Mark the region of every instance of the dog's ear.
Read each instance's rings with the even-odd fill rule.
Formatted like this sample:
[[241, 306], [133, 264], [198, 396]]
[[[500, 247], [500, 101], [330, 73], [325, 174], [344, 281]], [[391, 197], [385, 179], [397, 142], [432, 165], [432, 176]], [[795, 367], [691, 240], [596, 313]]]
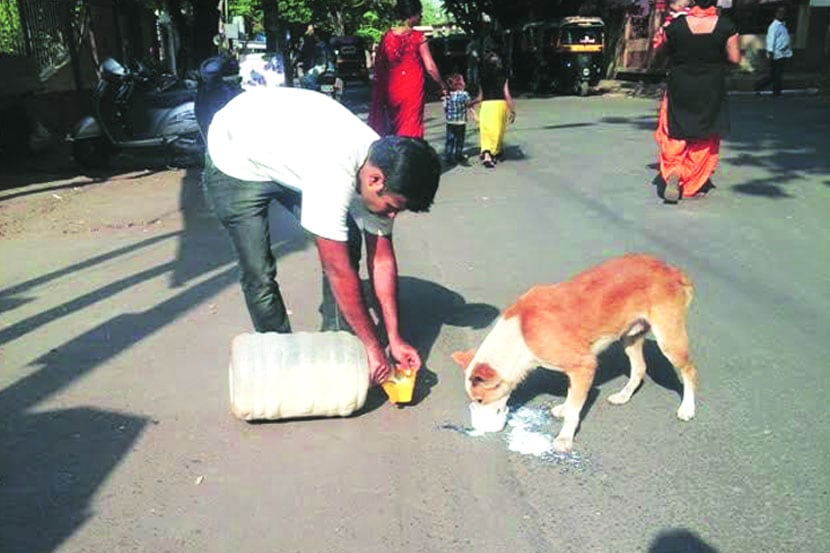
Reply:
[[471, 349], [466, 351], [457, 351], [452, 353], [451, 357], [462, 369], [466, 369], [474, 357], [475, 353], [475, 349]]
[[495, 370], [487, 363], [477, 363], [470, 376], [470, 381], [475, 385], [490, 382], [498, 376]]

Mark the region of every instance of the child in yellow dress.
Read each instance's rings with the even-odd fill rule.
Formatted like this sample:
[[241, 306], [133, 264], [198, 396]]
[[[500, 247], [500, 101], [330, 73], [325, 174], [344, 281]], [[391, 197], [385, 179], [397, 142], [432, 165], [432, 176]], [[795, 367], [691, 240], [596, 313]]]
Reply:
[[474, 103], [481, 103], [477, 119], [479, 123], [481, 158], [485, 167], [494, 168], [495, 164], [503, 155], [503, 144], [504, 136], [507, 125], [515, 120], [515, 105], [509, 89], [509, 84], [500, 57], [494, 53], [489, 53], [484, 59], [481, 74], [479, 93]]

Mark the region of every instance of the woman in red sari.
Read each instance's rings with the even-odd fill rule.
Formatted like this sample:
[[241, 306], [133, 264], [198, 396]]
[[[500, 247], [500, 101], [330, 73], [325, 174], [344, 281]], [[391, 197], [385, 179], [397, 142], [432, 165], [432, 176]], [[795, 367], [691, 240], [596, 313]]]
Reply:
[[665, 45], [670, 61], [670, 66], [666, 99], [661, 106], [655, 138], [660, 149], [659, 162], [661, 175], [666, 185], [663, 196], [667, 203], [676, 203], [679, 199], [706, 193], [713, 186], [709, 179], [717, 164], [721, 137], [729, 130], [729, 116], [726, 95], [725, 71], [728, 63], [737, 64], [741, 60], [737, 27], [727, 18], [718, 14], [715, 0], [697, 0], [686, 16], [674, 19], [665, 29]]
[[424, 74], [425, 70], [446, 95], [446, 87], [434, 62], [423, 33], [412, 28], [420, 22], [422, 7], [419, 0], [397, 0], [396, 12], [401, 21], [400, 25], [393, 27], [384, 34], [377, 49], [374, 66], [374, 83], [368, 124], [382, 136], [391, 134], [410, 137], [423, 138], [424, 134], [423, 109], [424, 105]]

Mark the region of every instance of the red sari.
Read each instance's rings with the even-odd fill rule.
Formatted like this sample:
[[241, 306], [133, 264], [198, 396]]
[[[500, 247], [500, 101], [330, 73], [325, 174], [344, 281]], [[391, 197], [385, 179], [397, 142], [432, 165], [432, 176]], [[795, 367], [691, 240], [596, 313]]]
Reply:
[[377, 49], [374, 70], [375, 78], [368, 124], [382, 136], [391, 134], [401, 136], [423, 138], [424, 134], [423, 110], [424, 104], [424, 69], [419, 50], [425, 39], [423, 33], [418, 31], [410, 31], [399, 35], [391, 30], [385, 33]]

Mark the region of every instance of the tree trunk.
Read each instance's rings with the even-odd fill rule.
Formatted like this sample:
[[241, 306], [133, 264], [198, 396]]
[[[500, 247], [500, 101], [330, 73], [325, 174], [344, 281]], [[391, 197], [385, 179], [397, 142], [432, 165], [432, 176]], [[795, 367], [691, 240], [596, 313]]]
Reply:
[[263, 12], [263, 23], [266, 39], [266, 51], [271, 52], [275, 52], [280, 51], [280, 47], [279, 24], [278, 20], [279, 16], [277, 0], [261, 0], [261, 8]]
[[167, 0], [169, 14], [180, 39], [180, 50], [176, 54], [178, 61], [177, 65], [180, 71], [197, 68], [203, 60], [216, 54], [216, 47], [213, 41], [214, 36], [218, 33], [219, 13], [217, 9], [217, 0], [190, 0], [193, 10], [193, 18], [190, 22], [182, 14], [182, 5], [185, 0]]
[[260, 6], [263, 11], [263, 25], [265, 29], [266, 41], [266, 51], [271, 52], [277, 52], [283, 54], [285, 81], [286, 86], [293, 86], [293, 68], [291, 63], [290, 52], [285, 40], [285, 37], [281, 30], [277, 0], [261, 0]]
[[218, 0], [192, 0], [193, 10], [193, 24], [194, 28], [192, 33], [193, 43], [191, 64], [188, 65], [188, 69], [198, 68], [202, 61], [209, 57], [216, 55], [217, 49], [213, 41], [215, 35], [218, 33], [220, 14], [217, 8]]

